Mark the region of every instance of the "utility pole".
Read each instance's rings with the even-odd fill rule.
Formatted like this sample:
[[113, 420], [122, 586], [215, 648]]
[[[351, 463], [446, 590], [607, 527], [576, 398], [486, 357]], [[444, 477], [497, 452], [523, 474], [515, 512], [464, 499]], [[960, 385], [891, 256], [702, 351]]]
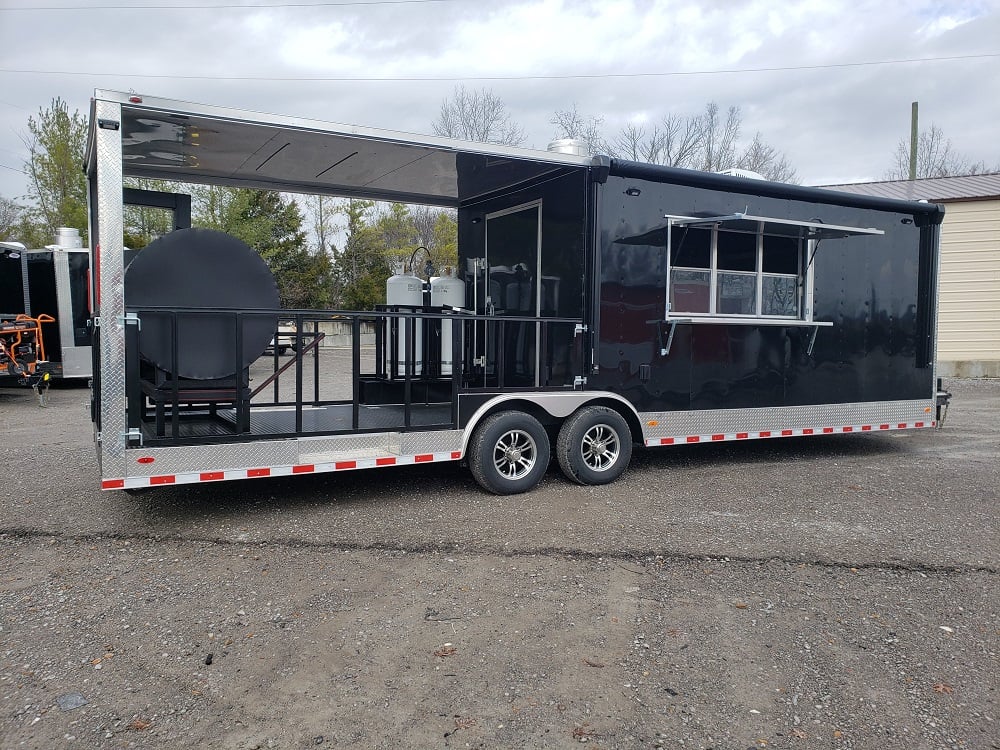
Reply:
[[918, 125], [918, 102], [912, 102], [911, 107], [911, 124], [910, 147], [909, 174], [909, 180], [916, 180], [917, 168]]

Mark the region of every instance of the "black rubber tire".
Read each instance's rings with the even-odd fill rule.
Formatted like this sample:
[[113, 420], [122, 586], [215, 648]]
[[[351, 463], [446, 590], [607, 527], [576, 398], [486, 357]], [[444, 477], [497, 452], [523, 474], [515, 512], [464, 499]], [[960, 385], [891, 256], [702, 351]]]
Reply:
[[612, 482], [622, 474], [629, 464], [632, 452], [632, 435], [627, 423], [619, 413], [607, 407], [591, 406], [581, 408], [567, 419], [561, 427], [556, 444], [556, 454], [560, 467], [567, 478], [580, 485], [600, 485]]
[[548, 435], [539, 421], [529, 414], [517, 411], [505, 411], [488, 416], [476, 429], [469, 444], [469, 458], [470, 468], [475, 479], [485, 489], [497, 495], [509, 495], [523, 493], [535, 487], [547, 470], [551, 453]]
[[288, 347], [283, 345], [278, 347], [278, 350], [279, 356], [283, 356], [287, 353], [288, 349]]

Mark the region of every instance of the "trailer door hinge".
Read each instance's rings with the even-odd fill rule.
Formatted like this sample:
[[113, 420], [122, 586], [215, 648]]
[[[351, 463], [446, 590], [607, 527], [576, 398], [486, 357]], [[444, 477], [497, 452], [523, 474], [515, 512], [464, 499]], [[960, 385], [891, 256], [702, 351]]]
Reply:
[[587, 376], [576, 376], [574, 379], [574, 388], [583, 388], [587, 383]]
[[141, 321], [137, 313], [132, 312], [128, 312], [123, 315], [116, 317], [117, 322], [123, 327], [130, 324], [137, 325], [139, 330], [141, 330]]
[[139, 428], [130, 428], [120, 434], [126, 440], [126, 444], [132, 441], [138, 441], [140, 448], [143, 444], [143, 439], [141, 431]]
[[586, 333], [589, 329], [587, 325], [579, 323], [576, 323], [574, 330], [574, 336], [579, 335], [583, 333]]

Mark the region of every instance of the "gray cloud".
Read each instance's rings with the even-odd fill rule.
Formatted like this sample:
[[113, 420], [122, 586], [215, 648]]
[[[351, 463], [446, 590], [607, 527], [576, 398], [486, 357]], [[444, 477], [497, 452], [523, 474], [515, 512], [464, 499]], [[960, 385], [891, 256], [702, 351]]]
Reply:
[[[888, 4], [872, 1], [733, 2], [618, 0], [584, 3], [555, 0], [458, 0], [451, 2], [405, 5], [237, 10], [0, 11], [0, 68], [115, 73], [111, 76], [0, 73], [0, 164], [20, 169], [26, 153], [19, 139], [29, 116], [58, 95], [85, 113], [94, 88], [107, 88], [261, 111], [424, 133], [456, 82], [258, 81], [183, 79], [174, 76], [344, 77], [585, 75], [834, 65], [853, 62], [1000, 53], [1000, 9], [996, 0]], [[922, 125], [938, 124], [959, 152], [973, 158], [1000, 163], [996, 124], [1000, 119], [1000, 57], [931, 62], [705, 75], [553, 80], [465, 81], [471, 87], [487, 86], [502, 96], [534, 146], [543, 148], [555, 134], [549, 121], [554, 110], [577, 104], [583, 112], [604, 115], [609, 134], [634, 118], [697, 113], [710, 101], [742, 107], [746, 140], [759, 130], [767, 142], [785, 152], [805, 183], [879, 179], [889, 167], [895, 144], [908, 134], [911, 101], [920, 101]], [[26, 191], [24, 176], [0, 167], [0, 196], [17, 197]]]

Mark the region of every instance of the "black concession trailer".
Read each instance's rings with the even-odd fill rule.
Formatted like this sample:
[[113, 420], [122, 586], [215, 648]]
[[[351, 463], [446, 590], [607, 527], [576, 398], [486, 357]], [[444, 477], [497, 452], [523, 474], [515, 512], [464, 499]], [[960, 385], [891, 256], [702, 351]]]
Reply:
[[[939, 424], [935, 351], [940, 205], [868, 197], [571, 153], [539, 152], [100, 91], [93, 100], [87, 161], [97, 314], [93, 411], [104, 489], [116, 489], [358, 469], [440, 461], [465, 461], [482, 486], [495, 493], [525, 492], [537, 483], [554, 455], [571, 482], [609, 483], [626, 469], [634, 445], [651, 446], [929, 428]], [[221, 233], [181, 227], [141, 251], [127, 269], [123, 260], [123, 179], [127, 176], [440, 206], [457, 212], [459, 264], [445, 297], [435, 295], [441, 280], [398, 275], [389, 280], [387, 305], [365, 312], [278, 309], [273, 281], [254, 250]], [[295, 354], [284, 360], [272, 345], [279, 323], [294, 322]]]

